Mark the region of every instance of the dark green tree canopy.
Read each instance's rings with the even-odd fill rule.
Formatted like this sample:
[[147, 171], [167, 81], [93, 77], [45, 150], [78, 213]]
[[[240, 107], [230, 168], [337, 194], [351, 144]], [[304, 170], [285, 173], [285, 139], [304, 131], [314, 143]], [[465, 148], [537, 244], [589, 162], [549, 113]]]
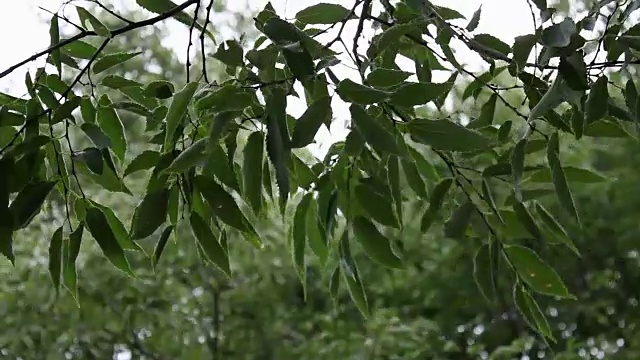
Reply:
[[[310, 265], [330, 275], [329, 294], [344, 285], [361, 314], [369, 314], [368, 288], [352, 253], [362, 250], [375, 265], [406, 272], [404, 239], [437, 229], [439, 236], [474, 244], [473, 277], [486, 301], [494, 302], [498, 281], [512, 288], [511, 299], [526, 323], [550, 343], [556, 340], [538, 300], [542, 296], [576, 301], [571, 289], [542, 254], [553, 248], [572, 258], [582, 255], [570, 233], [584, 226], [580, 203], [573, 194], [574, 187], [606, 182], [608, 178], [578, 160], [567, 157], [564, 150], [582, 142], [601, 144], [637, 136], [638, 107], [634, 65], [640, 63], [640, 27], [635, 20], [639, 1], [598, 1], [577, 16], [563, 16], [543, 0], [533, 0], [531, 10], [538, 28], [508, 44], [494, 36], [475, 32], [483, 16], [481, 7], [467, 20], [456, 10], [421, 1], [354, 0], [337, 3], [315, 2], [288, 20], [268, 5], [253, 18], [259, 35], [251, 44], [233, 39], [215, 42], [210, 18], [215, 1], [188, 0], [177, 5], [168, 0], [137, 0], [138, 5], [152, 14], [145, 19], [108, 26], [81, 6], [75, 7], [79, 23], [55, 13], [50, 22], [51, 46], [0, 73], [1, 78], [36, 59], [47, 58], [47, 65], [25, 79], [29, 94], [20, 98], [0, 93], [0, 253], [16, 262], [13, 240], [45, 208], [61, 210], [65, 222], [50, 235], [48, 267], [54, 288], [77, 294], [76, 262], [82, 241], [95, 240], [105, 258], [126, 276], [137, 276], [131, 253], [142, 252], [151, 239], [154, 247], [148, 258], [157, 265], [166, 247], [195, 246], [202, 260], [230, 279], [234, 278], [233, 248], [250, 245], [258, 257], [270, 238], [258, 224], [267, 217], [287, 224], [287, 247], [305, 292]], [[189, 28], [191, 53], [198, 53], [196, 67], [188, 56], [183, 79], [170, 78], [140, 79], [122, 71], [120, 66], [143, 56], [144, 48], [129, 48], [117, 39], [172, 18]], [[351, 119], [347, 139], [334, 143], [322, 160], [305, 150], [338, 116]], [[97, 187], [135, 202], [130, 225], [91, 196]], [[453, 46], [466, 46], [482, 58], [488, 70], [475, 74], [457, 60]], [[445, 108], [447, 98], [473, 102], [480, 111], [461, 115]], [[132, 156], [130, 140], [134, 124], [143, 124], [146, 147]], [[134, 193], [123, 180], [141, 171], [152, 173], [143, 191]], [[307, 109], [297, 118], [286, 112], [294, 97], [304, 101]], [[209, 75], [211, 63], [224, 66], [226, 77], [217, 83]], [[356, 76], [341, 78], [335, 69], [347, 65]], [[542, 200], [552, 196], [560, 212], [551, 212]], [[60, 31], [62, 21], [76, 26], [70, 36]], [[435, 72], [448, 74], [444, 83], [433, 80]], [[364, 32], [376, 34], [367, 45], [361, 39]], [[180, 229], [188, 229], [189, 234], [171, 242]], [[246, 244], [226, 241], [239, 233]], [[269, 214], [270, 205], [278, 208], [278, 218]], [[338, 104], [346, 104], [346, 114], [336, 111]]]

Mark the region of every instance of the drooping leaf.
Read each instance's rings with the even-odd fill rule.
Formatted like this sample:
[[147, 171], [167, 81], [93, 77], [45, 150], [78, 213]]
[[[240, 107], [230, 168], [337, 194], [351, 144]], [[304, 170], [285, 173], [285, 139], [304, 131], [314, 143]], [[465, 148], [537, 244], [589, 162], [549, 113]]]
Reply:
[[546, 227], [555, 235], [555, 239], [557, 240], [571, 250], [577, 255], [580, 256], [579, 251], [564, 229], [548, 210], [543, 207], [540, 203], [536, 202], [535, 204], [535, 208], [538, 215], [542, 220]]
[[141, 54], [143, 52], [133, 52], [129, 53], [119, 53], [109, 54], [102, 57], [93, 63], [93, 73], [97, 74], [109, 69], [110, 68], [120, 64], [136, 56]]
[[609, 101], [608, 84], [608, 78], [604, 75], [602, 75], [592, 84], [591, 89], [587, 98], [585, 116], [586, 123], [589, 124], [593, 123], [603, 118], [607, 114], [608, 107], [602, 105]]
[[48, 255], [49, 266], [48, 266], [50, 275], [56, 292], [58, 292], [61, 280], [62, 271], [63, 251], [63, 227], [61, 226], [54, 232], [50, 240]]
[[377, 68], [367, 75], [367, 84], [376, 88], [386, 88], [395, 86], [400, 84], [413, 74], [410, 72], [400, 70], [384, 68]]
[[256, 231], [249, 221], [241, 211], [233, 197], [221, 186], [214, 180], [210, 178], [201, 175], [197, 175], [193, 181], [195, 186], [203, 196], [206, 201], [217, 218], [226, 224], [239, 230], [244, 233], [248, 241], [253, 245], [260, 249], [261, 242]]
[[123, 250], [129, 250], [142, 251], [142, 249], [136, 242], [132, 240], [130, 235], [122, 222], [111, 208], [103, 205], [93, 200], [89, 200], [89, 204], [86, 206], [92, 206], [98, 208], [105, 216], [113, 234]]
[[532, 236], [537, 239], [542, 239], [542, 234], [538, 226], [528, 210], [525, 205], [521, 202], [516, 200], [513, 205], [513, 208], [517, 219]]
[[542, 31], [541, 41], [543, 45], [550, 47], [554, 47], [559, 48], [565, 47], [569, 45], [571, 41], [571, 37], [576, 33], [576, 25], [570, 17], [566, 17], [564, 20], [559, 23], [550, 26]]
[[405, 159], [401, 160], [402, 167], [404, 171], [405, 177], [409, 186], [420, 198], [425, 199], [428, 197], [426, 186], [414, 161]]
[[424, 144], [432, 146], [434, 149], [450, 151], [459, 151], [464, 152], [469, 151], [484, 150], [490, 147], [492, 143], [490, 139], [472, 130], [468, 129], [449, 120], [437, 120], [415, 119], [407, 123], [408, 131], [415, 140]]
[[174, 143], [174, 139], [176, 131], [183, 122], [183, 119], [187, 116], [188, 108], [198, 86], [198, 82], [192, 82], [185, 85], [186, 86], [174, 95], [165, 118], [166, 128], [164, 147], [165, 151], [170, 150]]
[[[169, 0], [136, 0], [136, 3], [143, 8], [153, 13], [160, 14], [166, 13], [178, 7], [173, 1]], [[214, 38], [213, 34], [207, 29], [204, 29], [202, 25], [197, 22], [194, 22], [194, 19], [184, 11], [181, 11], [172, 16], [174, 19], [189, 27], [193, 26], [199, 31], [203, 32], [209, 36], [210, 38]]]
[[[383, 225], [398, 228], [400, 225], [394, 213], [394, 211], [390, 202], [382, 196], [364, 184], [358, 184], [354, 190], [354, 194], [364, 212], [374, 220]], [[377, 204], [374, 206], [371, 204]]]
[[97, 121], [100, 128], [105, 135], [107, 135], [110, 141], [110, 146], [120, 161], [124, 161], [127, 148], [127, 140], [125, 136], [124, 126], [123, 125], [120, 118], [114, 109], [110, 106], [111, 102], [108, 96], [105, 94], [100, 98], [98, 111], [97, 114]]
[[325, 3], [319, 3], [308, 7], [298, 12], [295, 17], [299, 21], [306, 24], [332, 24], [346, 20], [348, 16], [355, 18], [349, 9], [337, 4]]
[[445, 236], [450, 238], [457, 239], [463, 238], [465, 235], [471, 219], [471, 216], [477, 208], [472, 202], [465, 202], [453, 211], [452, 215], [450, 217], [444, 224], [444, 232]]
[[476, 29], [479, 24], [480, 19], [481, 15], [482, 5], [480, 5], [478, 9], [473, 13], [472, 17], [466, 27], [466, 31], [472, 32]]
[[13, 229], [16, 230], [21, 229], [26, 227], [40, 211], [45, 200], [57, 182], [52, 181], [39, 181], [26, 184], [9, 206], [9, 213], [13, 220]]
[[435, 100], [449, 90], [451, 88], [445, 83], [406, 83], [395, 90], [390, 96], [388, 100], [391, 104], [404, 107], [411, 107], [425, 104], [434, 100]]
[[162, 189], [149, 193], [147, 193], [135, 210], [132, 223], [131, 236], [132, 240], [142, 239], [147, 237], [154, 233], [166, 220], [168, 210], [169, 190], [167, 189]]
[[516, 245], [504, 246], [504, 251], [515, 268], [520, 278], [534, 290], [542, 294], [561, 297], [559, 298], [575, 298], [569, 292], [565, 285], [557, 273], [548, 265], [532, 250], [522, 246]]
[[262, 185], [262, 180], [264, 153], [264, 136], [262, 132], [257, 131], [249, 134], [243, 153], [243, 194], [247, 199], [249, 204], [255, 213], [260, 213], [263, 204]]
[[304, 296], [306, 300], [306, 267], [304, 250], [306, 245], [306, 218], [310, 204], [313, 199], [313, 193], [311, 192], [304, 196], [298, 205], [295, 212], [294, 217], [292, 235], [292, 256], [296, 271], [303, 287]]
[[551, 136], [547, 150], [547, 158], [551, 172], [553, 181], [557, 196], [561, 206], [580, 224], [580, 220], [572, 194], [568, 185], [566, 177], [558, 156], [559, 156], [558, 147], [559, 149], [559, 142], [558, 133], [556, 132]]
[[78, 298], [76, 260], [79, 254], [82, 238], [84, 231], [85, 223], [81, 222], [76, 229], [69, 236], [68, 240], [64, 242], [63, 249], [63, 257], [62, 282], [65, 288], [69, 291], [78, 304]]
[[363, 247], [363, 248], [369, 257], [380, 264], [394, 268], [402, 268], [403, 266], [402, 261], [393, 251], [389, 240], [377, 229], [375, 225], [363, 217], [359, 216], [352, 221], [354, 232], [356, 239]]
[[291, 148], [302, 148], [312, 143], [321, 125], [331, 118], [331, 101], [330, 97], [322, 97], [312, 103], [297, 121], [296, 121], [292, 137], [291, 144]]
[[145, 170], [152, 168], [157, 164], [160, 158], [160, 154], [156, 151], [150, 150], [145, 150], [133, 159], [126, 168], [123, 176], [125, 177], [129, 175], [138, 171]]
[[86, 27], [86, 22], [88, 21], [93, 29], [99, 36], [108, 37], [110, 36], [110, 30], [99, 20], [88, 11], [81, 7], [76, 6], [77, 13], [83, 26]]
[[495, 285], [493, 281], [492, 256], [489, 244], [483, 244], [477, 251], [473, 261], [474, 267], [473, 274], [474, 280], [483, 297], [491, 304], [495, 293]]
[[170, 82], [165, 80], [157, 80], [149, 83], [145, 86], [143, 90], [145, 95], [153, 97], [160, 99], [167, 99], [173, 96], [175, 89], [174, 85]]
[[86, 215], [85, 219], [87, 228], [98, 244], [106, 258], [117, 268], [130, 276], [134, 276], [129, 264], [125, 256], [124, 251], [117, 239], [104, 213], [99, 209], [95, 207], [88, 207], [86, 210]]
[[442, 206], [446, 195], [450, 188], [453, 183], [453, 178], [446, 178], [438, 182], [431, 192], [429, 208], [425, 213], [421, 221], [421, 231], [426, 232], [429, 228], [433, 222], [435, 216]]
[[181, 173], [189, 170], [202, 161], [203, 161], [206, 155], [206, 150], [208, 143], [208, 138], [202, 138], [194, 143], [179, 154], [169, 166], [164, 171], [168, 173]]
[[338, 94], [344, 101], [359, 104], [372, 104], [381, 102], [388, 98], [391, 95], [387, 92], [356, 83], [348, 78], [339, 83], [337, 90]]
[[[52, 47], [57, 46], [60, 40], [60, 36], [58, 16], [55, 13], [51, 18], [49, 31], [50, 39], [50, 46]], [[55, 49], [50, 52], [52, 62], [56, 67], [58, 74], [61, 74], [61, 53], [60, 49]]]
[[104, 166], [102, 154], [100, 150], [96, 148], [91, 147], [85, 149], [81, 151], [75, 152], [72, 156], [73, 161], [80, 161], [86, 164], [90, 171], [98, 175], [102, 174], [104, 170]]
[[362, 136], [366, 142], [370, 144], [373, 148], [381, 154], [389, 153], [397, 155], [403, 155], [393, 135], [381, 125], [377, 123], [377, 120], [370, 116], [360, 105], [352, 104], [349, 109], [351, 114], [352, 121], [356, 129]]
[[513, 294], [514, 302], [518, 310], [522, 315], [530, 327], [537, 331], [542, 335], [553, 340], [552, 332], [546, 317], [533, 297], [521, 284], [514, 284]]
[[165, 248], [171, 234], [174, 228], [174, 225], [168, 225], [163, 231], [158, 241], [155, 246], [152, 260], [152, 264], [155, 269], [160, 261], [160, 258]]
[[268, 156], [275, 170], [276, 181], [279, 193], [281, 207], [283, 210], [288, 198], [290, 189], [289, 176], [287, 165], [289, 139], [287, 133], [287, 129], [282, 127], [286, 125], [286, 95], [282, 89], [277, 89], [267, 100], [267, 108], [269, 113], [267, 115], [267, 131], [266, 146]]
[[231, 276], [231, 272], [228, 255], [227, 253], [215, 237], [206, 221], [196, 212], [192, 212], [190, 218], [190, 222], [192, 230], [196, 238], [207, 258], [211, 261], [228, 276]]

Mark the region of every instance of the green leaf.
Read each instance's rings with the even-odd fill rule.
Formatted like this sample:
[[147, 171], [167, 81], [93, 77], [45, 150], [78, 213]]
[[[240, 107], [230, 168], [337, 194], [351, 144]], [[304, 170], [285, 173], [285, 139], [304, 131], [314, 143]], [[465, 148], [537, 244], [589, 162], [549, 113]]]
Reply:
[[95, 32], [100, 36], [106, 37], [110, 37], [111, 34], [109, 29], [93, 15], [85, 9], [81, 7], [76, 6], [76, 9], [81, 22], [82, 26], [86, 27], [86, 23], [88, 20]]
[[410, 72], [393, 69], [381, 68], [377, 68], [370, 73], [369, 73], [366, 79], [368, 85], [372, 86], [376, 88], [386, 88], [395, 86], [400, 84], [413, 74]]
[[103, 213], [107, 220], [108, 224], [116, 239], [120, 246], [125, 250], [143, 251], [142, 249], [136, 242], [132, 240], [129, 233], [126, 229], [124, 225], [117, 216], [111, 208], [103, 205], [89, 199], [90, 205], [98, 209]]
[[[358, 268], [350, 253], [349, 246], [349, 232], [345, 230], [339, 244], [340, 256], [340, 266], [347, 288], [351, 298], [361, 314], [366, 318], [369, 314], [369, 307], [366, 292], [360, 276]], [[338, 284], [338, 280], [333, 278], [337, 277], [337, 270], [332, 278], [331, 290], [335, 300]]]
[[346, 21], [347, 17], [352, 18], [357, 18], [352, 15], [350, 10], [338, 4], [323, 3], [319, 3], [308, 7], [298, 12], [295, 17], [299, 21], [305, 24], [334, 24], [342, 21]]
[[147, 194], [136, 208], [134, 214], [132, 223], [131, 236], [132, 240], [142, 239], [152, 235], [166, 220], [168, 211], [169, 189], [160, 189]]
[[174, 95], [165, 118], [166, 128], [166, 132], [164, 145], [164, 149], [168, 150], [172, 148], [174, 144], [175, 133], [178, 128], [183, 122], [184, 117], [188, 115], [188, 107], [198, 87], [198, 82], [192, 82], [187, 84], [186, 84], [184, 88]]
[[117, 268], [130, 276], [134, 276], [129, 264], [125, 256], [124, 251], [117, 239], [104, 213], [99, 209], [95, 207], [88, 207], [86, 211], [86, 217], [85, 219], [87, 228], [98, 244], [106, 258]]
[[540, 229], [533, 218], [528, 210], [522, 202], [516, 200], [513, 205], [514, 212], [518, 220], [524, 227], [534, 238], [539, 239], [543, 239]]
[[481, 108], [481, 112], [478, 119], [470, 123], [467, 127], [470, 128], [481, 128], [487, 126], [492, 125], [495, 114], [496, 106], [498, 97], [496, 93], [493, 93], [487, 101]]
[[310, 204], [313, 199], [313, 193], [311, 192], [306, 194], [297, 206], [294, 216], [292, 235], [292, 256], [296, 271], [303, 287], [304, 297], [306, 300], [306, 270], [305, 257], [306, 235], [306, 218]]
[[232, 195], [226, 192], [224, 188], [216, 183], [213, 179], [201, 175], [197, 175], [192, 182], [202, 195], [214, 213], [216, 217], [226, 224], [243, 232], [249, 242], [257, 248], [261, 248], [261, 241], [256, 231], [249, 221], [241, 211]]
[[[59, 22], [57, 14], [54, 14], [51, 19], [50, 24], [49, 32], [50, 38], [50, 47], [53, 47], [59, 44], [60, 40]], [[52, 62], [57, 70], [58, 74], [61, 74], [61, 53], [60, 49], [55, 49], [50, 52]]]
[[529, 326], [544, 336], [553, 340], [552, 331], [544, 314], [535, 300], [529, 292], [520, 284], [514, 284], [513, 294], [514, 302], [518, 310], [522, 315]]
[[409, 186], [420, 198], [425, 199], [428, 197], [426, 186], [414, 161], [407, 159], [402, 159], [401, 161], [402, 167], [404, 171], [405, 177]]
[[211, 261], [228, 276], [231, 276], [231, 272], [228, 255], [217, 239], [215, 237], [206, 221], [195, 211], [191, 213], [190, 222], [192, 230], [198, 242], [201, 246], [207, 258]]
[[172, 97], [175, 90], [173, 83], [165, 80], [156, 80], [158, 81], [153, 81], [149, 83], [144, 87], [143, 91], [146, 96], [154, 97], [160, 99], [167, 99]]
[[425, 232], [428, 230], [432, 223], [436, 214], [440, 209], [444, 201], [446, 195], [450, 188], [453, 183], [453, 178], [445, 178], [436, 184], [431, 193], [430, 200], [430, 204], [428, 209], [424, 215], [421, 221], [421, 231]]
[[270, 160], [275, 169], [276, 182], [278, 187], [281, 207], [283, 210], [289, 195], [290, 188], [289, 177], [289, 172], [287, 166], [288, 153], [287, 146], [289, 141], [286, 128], [281, 128], [286, 125], [286, 95], [283, 90], [278, 88], [271, 96], [267, 98], [267, 136], [266, 141], [267, 153]]
[[[399, 158], [395, 156], [389, 156], [386, 166], [386, 178], [391, 197], [395, 206], [395, 217], [397, 220], [398, 224], [402, 229], [402, 197], [400, 179]], [[375, 190], [386, 195], [387, 189], [383, 184], [381, 188], [372, 188]]]
[[[174, 9], [178, 6], [170, 0], [136, 0], [136, 3], [143, 8], [149, 11], [157, 14], [161, 14], [166, 13]], [[213, 34], [208, 30], [204, 29], [202, 25], [194, 21], [194, 19], [184, 11], [181, 11], [173, 15], [174, 19], [189, 27], [195, 27], [198, 31], [206, 33], [210, 38], [214, 38]]]
[[78, 304], [78, 298], [77, 291], [78, 293], [77, 279], [76, 260], [79, 254], [85, 223], [81, 222], [76, 229], [69, 236], [68, 241], [65, 241], [63, 247], [63, 260], [62, 281], [64, 286], [70, 293]]
[[489, 244], [483, 244], [477, 251], [473, 261], [473, 268], [474, 266], [473, 274], [474, 280], [483, 297], [491, 304], [495, 293], [495, 288], [492, 263], [492, 256]]
[[52, 281], [57, 292], [58, 292], [62, 273], [63, 241], [62, 243], [63, 235], [63, 227], [61, 226], [54, 232], [50, 240], [49, 249], [49, 271]]
[[470, 222], [472, 214], [477, 210], [476, 206], [471, 202], [465, 202], [453, 211], [452, 215], [450, 217], [444, 224], [444, 235], [449, 238], [460, 239], [464, 237]]
[[97, 51], [96, 47], [80, 40], [75, 40], [68, 44], [64, 45], [61, 49], [61, 51], [72, 57], [88, 60], [92, 59], [92, 58]]
[[372, 104], [381, 102], [387, 99], [390, 95], [389, 93], [384, 91], [356, 83], [349, 79], [345, 79], [340, 82], [337, 88], [338, 95], [346, 102], [358, 104]]
[[103, 160], [101, 151], [99, 149], [92, 147], [73, 153], [71, 158], [75, 161], [80, 161], [86, 164], [90, 171], [98, 175], [102, 174], [104, 170]]
[[[363, 211], [374, 220], [383, 225], [397, 228], [401, 227], [395, 215], [391, 203], [385, 198], [373, 190], [368, 185], [360, 184], [355, 187], [354, 192], [355, 197], [360, 204]], [[377, 204], [374, 206], [370, 205], [372, 204]]]
[[152, 261], [152, 265], [155, 270], [160, 260], [160, 258], [165, 248], [171, 234], [174, 228], [174, 225], [168, 225], [163, 231], [158, 241], [155, 246]]
[[604, 138], [628, 138], [632, 136], [618, 123], [614, 120], [601, 120], [593, 123], [589, 124], [585, 127], [584, 134], [586, 136]]
[[567, 182], [565, 174], [558, 157], [559, 153], [558, 154], [559, 142], [558, 133], [556, 132], [551, 136], [547, 150], [547, 158], [551, 172], [553, 181], [557, 196], [561, 206], [572, 216], [573, 216], [578, 223], [580, 223], [580, 219], [576, 209], [574, 200]]
[[489, 206], [491, 210], [496, 216], [500, 222], [504, 224], [504, 220], [501, 215], [500, 212], [496, 206], [489, 184], [486, 178], [482, 178], [482, 195], [483, 201], [485, 201]]
[[601, 119], [606, 115], [608, 108], [602, 105], [609, 101], [608, 84], [608, 79], [606, 75], [602, 75], [592, 84], [591, 89], [587, 98], [585, 116], [585, 120], [588, 125]]
[[237, 41], [233, 40], [227, 40], [219, 45], [217, 50], [213, 57], [221, 62], [226, 65], [232, 67], [239, 67], [243, 65], [244, 59], [244, 51], [241, 45]]
[[566, 17], [564, 20], [559, 23], [550, 26], [542, 31], [541, 42], [544, 46], [560, 48], [565, 47], [569, 45], [571, 41], [571, 37], [576, 33], [576, 25], [570, 17]]
[[261, 212], [263, 202], [262, 187], [262, 180], [264, 153], [264, 135], [260, 130], [249, 134], [243, 153], [243, 193], [248, 203], [256, 214]]
[[472, 17], [466, 27], [466, 31], [472, 32], [476, 29], [479, 24], [480, 19], [481, 15], [482, 5], [480, 5], [478, 9], [473, 13]]
[[119, 89], [129, 87], [141, 87], [142, 85], [141, 83], [131, 80], [122, 77], [118, 75], [107, 75], [100, 81], [100, 85], [102, 85], [114, 89]]
[[145, 150], [133, 159], [126, 168], [123, 176], [125, 177], [129, 175], [138, 171], [145, 170], [152, 168], [157, 164], [160, 158], [160, 153], [156, 151], [150, 150]]
[[411, 107], [425, 104], [436, 99], [446, 93], [451, 87], [445, 83], [408, 83], [401, 86], [394, 91], [388, 100], [391, 104], [403, 107]]
[[371, 259], [383, 265], [394, 268], [402, 268], [403, 266], [401, 259], [394, 253], [391, 247], [390, 241], [377, 229], [375, 225], [363, 217], [359, 216], [354, 219], [352, 224], [355, 236], [357, 240], [362, 246], [364, 250]]
[[557, 76], [553, 83], [539, 101], [531, 110], [528, 117], [528, 121], [529, 123], [534, 120], [545, 115], [550, 111], [554, 109], [564, 102], [566, 98], [565, 95], [565, 85], [561, 76]]
[[190, 170], [202, 161], [203, 161], [206, 155], [206, 151], [208, 143], [208, 138], [202, 138], [194, 143], [189, 147], [180, 153], [170, 165], [164, 171], [168, 173], [181, 173]]
[[102, 57], [93, 63], [93, 73], [98, 74], [110, 68], [120, 64], [136, 56], [141, 54], [143, 52], [133, 52], [129, 53], [121, 53], [109, 54]]
[[574, 243], [573, 243], [564, 229], [560, 224], [551, 214], [548, 210], [543, 207], [540, 203], [536, 202], [535, 205], [536, 211], [538, 215], [542, 220], [546, 227], [554, 234], [556, 239], [566, 246], [571, 250], [578, 256], [580, 256], [579, 250], [576, 247]]
[[102, 131], [107, 135], [110, 140], [111, 149], [112, 149], [117, 157], [122, 161], [124, 161], [127, 148], [127, 141], [125, 136], [124, 127], [119, 116], [111, 106], [111, 102], [106, 94], [100, 98], [98, 111], [97, 114], [97, 121]]
[[479, 34], [474, 36], [469, 43], [470, 48], [475, 51], [482, 55], [483, 54], [489, 55], [491, 57], [495, 57], [500, 58], [509, 54], [511, 50], [510, 46], [492, 35], [488, 34]]
[[412, 137], [419, 142], [430, 146], [438, 150], [467, 152], [470, 151], [485, 150], [492, 145], [492, 140], [476, 132], [448, 120], [437, 120], [415, 119], [407, 122], [407, 127]]
[[319, 130], [322, 124], [331, 118], [331, 97], [325, 96], [313, 102], [295, 123], [294, 131], [292, 136], [291, 145], [292, 148], [302, 148], [312, 143], [318, 130]]
[[514, 44], [512, 48], [513, 58], [512, 58], [517, 67], [518, 73], [524, 69], [524, 66], [528, 59], [531, 52], [537, 42], [539, 37], [536, 35], [530, 34], [519, 36], [514, 38]]
[[13, 230], [21, 229], [26, 227], [40, 211], [45, 200], [57, 182], [54, 181], [39, 181], [26, 184], [9, 206], [9, 213], [11, 214], [13, 221]]
[[533, 290], [546, 295], [575, 299], [569, 292], [565, 285], [557, 273], [548, 265], [532, 250], [522, 246], [516, 245], [504, 246], [504, 250], [509, 260], [515, 268], [521, 279], [530, 286]]
[[393, 135], [388, 131], [364, 110], [362, 106], [352, 104], [349, 108], [354, 126], [368, 144], [369, 143], [380, 155], [389, 153], [397, 155], [403, 155]]

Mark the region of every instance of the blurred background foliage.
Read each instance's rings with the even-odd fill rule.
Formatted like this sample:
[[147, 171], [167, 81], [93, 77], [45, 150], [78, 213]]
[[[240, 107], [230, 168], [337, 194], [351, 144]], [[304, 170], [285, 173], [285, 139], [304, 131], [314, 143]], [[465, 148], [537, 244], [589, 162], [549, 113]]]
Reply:
[[[472, 259], [479, 244], [444, 238], [441, 226], [435, 226], [425, 235], [420, 235], [418, 215], [424, 206], [417, 202], [404, 209], [407, 227], [402, 238], [407, 270], [390, 272], [363, 258], [358, 267], [366, 285], [373, 316], [364, 320], [341, 287], [329, 297], [328, 290], [332, 269], [309, 268], [306, 302], [286, 248], [286, 234], [288, 230], [274, 204], [257, 226], [269, 241], [260, 253], [242, 245], [233, 248], [234, 279], [226, 282], [215, 269], [202, 263], [188, 231], [182, 229], [170, 242], [155, 270], [144, 255], [131, 253], [138, 278], [128, 279], [107, 262], [95, 247], [82, 249], [79, 261], [79, 303], [67, 293], [54, 294], [46, 267], [47, 241], [63, 216], [41, 215], [15, 243], [18, 261], [14, 268], [4, 259], [0, 265], [0, 315], [4, 321], [0, 337], [0, 357], [10, 359], [453, 359], [640, 359], [640, 290], [640, 256], [638, 250], [640, 194], [636, 188], [640, 172], [639, 143], [629, 140], [585, 141], [563, 150], [563, 160], [592, 167], [612, 179], [607, 182], [585, 183], [574, 191], [584, 225], [583, 229], [570, 228], [571, 222], [558, 218], [568, 229], [582, 256], [578, 258], [562, 247], [535, 248], [560, 274], [579, 301], [539, 299], [550, 320], [557, 342], [549, 347], [527, 327], [512, 304], [509, 281], [499, 281], [498, 302], [488, 303], [474, 284]], [[168, 31], [161, 26], [128, 33], [109, 46], [144, 51], [144, 55], [120, 65], [127, 77], [145, 82], [154, 79], [182, 79], [186, 76], [183, 60], [162, 42]], [[132, 206], [140, 200], [90, 188], [98, 202], [113, 209], [121, 219], [130, 219]], [[450, 114], [472, 118], [480, 112], [474, 102], [461, 100], [466, 83], [460, 83], [459, 97], [451, 99]], [[215, 26], [245, 31], [251, 27], [251, 13], [226, 15], [228, 23], [214, 22]], [[143, 171], [128, 177], [126, 185], [133, 189], [145, 187], [150, 174]], [[131, 137], [129, 160], [147, 148], [149, 139]], [[546, 196], [542, 188], [539, 201], [555, 214], [561, 214], [552, 196]], [[92, 10], [104, 23], [115, 25], [120, 21], [94, 5]], [[120, 111], [125, 127], [143, 126], [136, 115]], [[581, 10], [580, 4], [565, 0], [558, 3], [559, 11]], [[208, 68], [211, 75], [224, 80], [223, 69], [212, 60]], [[142, 244], [147, 252], [152, 253], [157, 237]], [[505, 120], [509, 115], [505, 108], [498, 108], [495, 118]], [[145, 14], [126, 11], [124, 17], [137, 20]], [[77, 134], [73, 139], [80, 147], [86, 140]]]

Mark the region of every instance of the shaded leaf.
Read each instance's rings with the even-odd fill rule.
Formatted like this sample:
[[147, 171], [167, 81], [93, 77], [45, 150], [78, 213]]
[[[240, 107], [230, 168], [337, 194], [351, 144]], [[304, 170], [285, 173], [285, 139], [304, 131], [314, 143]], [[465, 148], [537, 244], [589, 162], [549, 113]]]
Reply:
[[85, 219], [87, 228], [98, 244], [106, 258], [117, 268], [122, 271], [131, 276], [135, 276], [132, 272], [123, 250], [115, 236], [104, 213], [99, 209], [95, 207], [88, 207], [86, 210], [86, 215]]
[[141, 54], [143, 52], [133, 52], [129, 53], [121, 53], [109, 54], [102, 57], [93, 63], [93, 73], [96, 74], [100, 73], [110, 68], [120, 64], [136, 56]]
[[125, 177], [129, 175], [138, 171], [145, 170], [152, 168], [157, 164], [160, 158], [160, 154], [156, 151], [150, 150], [145, 150], [133, 159], [126, 168], [123, 176]]
[[57, 182], [52, 181], [39, 181], [26, 184], [11, 203], [9, 207], [9, 213], [11, 214], [13, 221], [13, 229], [15, 230], [25, 228], [40, 211], [45, 200]]
[[[306, 24], [331, 24], [343, 21], [351, 14], [350, 10], [338, 4], [323, 3], [319, 3], [308, 7], [298, 12], [295, 17], [299, 21]], [[356, 18], [352, 14], [350, 18]]]
[[190, 222], [193, 233], [205, 254], [207, 258], [211, 261], [228, 276], [231, 276], [231, 272], [228, 255], [221, 245], [215, 237], [206, 221], [196, 212], [192, 212], [190, 218]]
[[325, 96], [313, 102], [295, 123], [294, 131], [292, 136], [291, 145], [292, 148], [299, 148], [304, 147], [312, 143], [318, 130], [320, 129], [321, 125], [331, 118], [331, 97]]
[[521, 279], [529, 285], [534, 290], [542, 294], [561, 297], [559, 298], [576, 298], [571, 295], [558, 274], [548, 265], [532, 250], [522, 246], [516, 245], [504, 246], [504, 250], [510, 262], [512, 263]]
[[466, 128], [448, 120], [437, 120], [415, 119], [407, 123], [408, 131], [415, 140], [424, 144], [432, 146], [434, 149], [452, 151], [459, 151], [463, 152], [468, 151], [485, 150], [491, 146], [492, 141], [479, 133]]
[[158, 241], [155, 246], [152, 260], [152, 264], [154, 268], [156, 268], [160, 260], [162, 254], [172, 232], [174, 228], [174, 225], [168, 225], [163, 231]]
[[257, 131], [249, 134], [243, 153], [243, 193], [255, 214], [261, 211], [263, 202], [262, 187], [263, 160], [264, 158], [264, 137], [263, 132]]
[[372, 104], [384, 101], [391, 95], [387, 92], [356, 83], [349, 79], [345, 79], [338, 84], [337, 91], [340, 97], [347, 102], [359, 104]]
[[49, 273], [51, 277], [52, 281], [57, 292], [58, 292], [61, 280], [62, 271], [63, 251], [63, 227], [61, 226], [54, 232], [50, 240], [48, 255], [49, 255], [48, 261], [49, 263]]
[[188, 107], [198, 87], [198, 82], [192, 82], [185, 85], [186, 86], [174, 95], [165, 118], [166, 128], [164, 145], [164, 149], [167, 150], [171, 149], [174, 144], [175, 133], [178, 128], [183, 122], [184, 117], [188, 115]]
[[394, 136], [382, 126], [360, 106], [353, 103], [349, 108], [354, 126], [364, 139], [368, 143], [377, 151], [381, 154], [389, 153], [398, 155], [402, 155]]
[[369, 257], [380, 264], [394, 268], [402, 268], [403, 266], [402, 262], [393, 251], [389, 240], [377, 229], [375, 225], [363, 217], [357, 216], [352, 222], [355, 237]]
[[152, 235], [166, 220], [168, 210], [169, 190], [167, 189], [163, 189], [147, 193], [135, 210], [132, 223], [131, 236], [132, 240], [142, 239]]

